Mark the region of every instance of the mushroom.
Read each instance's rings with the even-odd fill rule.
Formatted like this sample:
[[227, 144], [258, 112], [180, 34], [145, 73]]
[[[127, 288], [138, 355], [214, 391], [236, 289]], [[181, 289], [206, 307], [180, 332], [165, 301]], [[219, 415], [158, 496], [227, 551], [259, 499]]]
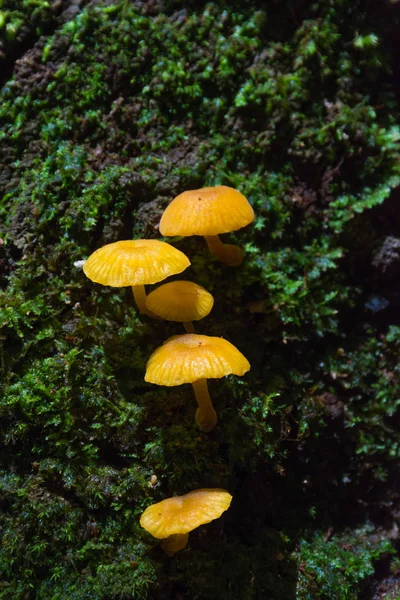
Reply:
[[193, 282], [181, 280], [161, 285], [147, 296], [146, 301], [148, 309], [157, 316], [170, 321], [182, 322], [187, 333], [196, 333], [192, 322], [194, 320], [199, 320], [208, 315], [213, 306], [214, 300], [212, 295], [202, 287]]
[[191, 264], [186, 255], [169, 244], [158, 240], [151, 240], [139, 239], [137, 240], [128, 240], [115, 242], [102, 247], [95, 251], [85, 262], [83, 270], [87, 277], [97, 283], [114, 287], [121, 287], [132, 286], [133, 295], [140, 312], [149, 316], [154, 317], [146, 305], [146, 297], [144, 285], [156, 283], [163, 280], [169, 276], [182, 272]]
[[161, 545], [168, 556], [172, 556], [187, 545], [189, 532], [200, 526], [218, 518], [229, 508], [232, 497], [226, 490], [218, 489], [199, 489], [182, 496], [169, 498], [148, 507], [141, 516], [140, 525], [154, 537], [162, 540]]
[[209, 433], [215, 426], [217, 422], [217, 416], [212, 404], [207, 385], [207, 378], [220, 378], [230, 374], [235, 374], [241, 376], [250, 369], [250, 364], [237, 348], [223, 338], [194, 334], [184, 334], [169, 338], [165, 343], [154, 351], [148, 360], [146, 366], [145, 381], [159, 385], [170, 386], [175, 386], [187, 383], [192, 383], [194, 391], [199, 407], [196, 412], [195, 420], [201, 430]]
[[218, 186], [186, 191], [177, 196], [168, 206], [162, 216], [159, 227], [162, 236], [184, 236], [201, 235], [205, 237], [209, 249], [220, 261], [229, 266], [239, 266], [243, 259], [243, 251], [238, 246], [230, 244], [223, 244], [219, 238], [219, 234], [231, 232], [243, 228], [254, 220], [254, 211], [245, 196], [235, 189], [225, 186]]

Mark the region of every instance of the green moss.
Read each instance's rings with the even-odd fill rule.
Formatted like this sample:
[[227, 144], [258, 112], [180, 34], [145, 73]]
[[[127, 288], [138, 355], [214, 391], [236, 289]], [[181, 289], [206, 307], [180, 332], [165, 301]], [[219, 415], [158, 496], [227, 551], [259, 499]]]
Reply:
[[366, 526], [363, 530], [332, 537], [329, 541], [322, 535], [317, 535], [310, 541], [302, 541], [298, 555], [298, 558], [301, 562], [299, 582], [297, 597], [302, 600], [332, 599], [355, 600], [360, 597], [360, 593], [363, 589], [362, 582], [370, 575], [374, 574], [374, 562], [383, 556], [394, 551], [389, 541], [373, 536], [373, 528]]
[[[386, 459], [399, 457], [399, 446], [394, 417], [397, 413], [399, 405], [399, 400], [397, 392], [399, 384], [399, 367], [398, 363], [400, 332], [399, 327], [391, 326], [385, 335], [378, 335], [371, 329], [367, 329], [365, 338], [351, 345], [351, 349], [330, 356], [321, 365], [325, 373], [335, 377], [336, 384], [330, 388], [339, 394], [351, 395], [352, 401], [348, 408], [348, 427], [355, 430], [355, 434], [358, 454], [368, 456], [370, 461], [379, 460], [379, 455], [384, 455]], [[377, 477], [383, 476], [380, 468], [376, 473]]]
[[[93, 508], [80, 505], [72, 491], [66, 493], [58, 483], [51, 485], [45, 474], [57, 468], [53, 462], [23, 480], [18, 476], [2, 478], [1, 492], [12, 504], [12, 512], [4, 515], [1, 558], [2, 583], [0, 589], [0, 598], [8, 598], [11, 590], [15, 598], [23, 598], [33, 593], [39, 598], [69, 597], [74, 598], [103, 598], [105, 593], [118, 594], [121, 598], [134, 596], [145, 599], [148, 586], [155, 581], [155, 570], [145, 555], [145, 546], [138, 541], [131, 541], [137, 535], [137, 526], [126, 510], [123, 516], [125, 533], [121, 538], [120, 524], [122, 516], [117, 512], [118, 520], [110, 514], [106, 520], [98, 519]], [[19, 572], [18, 581], [14, 576]]]
[[29, 27], [36, 26], [38, 34], [52, 19], [53, 15], [51, 9], [51, 3], [46, 0], [18, 0], [14, 1], [8, 0], [2, 0], [0, 6], [1, 10], [0, 15], [0, 29], [3, 33], [2, 42], [2, 52], [9, 50], [23, 29]]
[[[370, 502], [386, 514], [398, 451], [394, 417], [398, 407], [398, 330], [389, 319], [382, 328], [364, 309], [367, 281], [350, 277], [347, 260], [355, 250], [351, 232], [355, 216], [383, 203], [399, 180], [398, 137], [394, 99], [390, 86], [388, 43], [396, 22], [376, 13], [372, 2], [298, 4], [287, 1], [266, 8], [259, 3], [165, 2], [163, 8], [128, 2], [96, 2], [42, 39], [1, 91], [0, 113], [3, 148], [0, 213], [1, 260], [0, 327], [2, 478], [0, 492], [2, 539], [0, 598], [164, 598], [294, 599], [297, 577], [301, 598], [354, 598], [368, 588], [376, 559], [390, 549], [360, 525], [367, 522]], [[227, 236], [245, 247], [245, 261], [241, 269], [227, 269], [210, 257], [201, 238], [173, 239], [174, 244], [189, 255], [192, 266], [186, 277], [204, 285], [215, 297], [214, 310], [198, 327], [199, 332], [226, 337], [241, 349], [253, 366], [248, 376], [209, 382], [220, 423], [210, 435], [201, 434], [194, 423], [195, 401], [190, 386], [164, 389], [144, 383], [145, 362], [156, 346], [182, 329], [173, 323], [152, 322], [137, 315], [130, 290], [108, 289], [89, 282], [75, 263], [103, 244], [135, 235], [158, 236], [154, 228], [167, 201], [185, 188], [219, 184], [237, 186], [250, 200], [257, 214], [254, 226]], [[235, 496], [225, 518], [193, 532], [187, 550], [168, 560], [138, 524], [140, 512], [151, 502], [201, 487], [224, 487]], [[39, 1], [37, 36], [47, 27], [48, 9]], [[364, 243], [372, 247], [378, 233], [372, 221]], [[335, 527], [335, 538], [323, 544], [326, 528]], [[32, 5], [23, 4], [23, 19], [33, 18]]]

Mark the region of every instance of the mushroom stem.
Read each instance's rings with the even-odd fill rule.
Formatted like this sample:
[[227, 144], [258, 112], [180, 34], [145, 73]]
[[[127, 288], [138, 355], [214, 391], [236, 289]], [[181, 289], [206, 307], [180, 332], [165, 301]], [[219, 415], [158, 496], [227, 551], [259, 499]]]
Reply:
[[195, 420], [201, 430], [205, 432], [210, 432], [215, 426], [217, 422], [217, 416], [212, 404], [212, 402], [208, 390], [207, 379], [199, 379], [192, 384], [199, 407], [196, 412]]
[[212, 254], [217, 257], [220, 261], [228, 266], [235, 267], [240, 266], [243, 260], [243, 253], [242, 249], [238, 246], [230, 244], [224, 244], [220, 239], [218, 235], [212, 236], [204, 236], [207, 243], [208, 247]]
[[132, 288], [134, 299], [139, 310], [139, 312], [155, 319], [155, 315], [147, 308], [146, 301], [146, 294], [144, 285], [133, 285]]
[[196, 333], [195, 329], [192, 322], [190, 321], [186, 322], [183, 322], [183, 325], [187, 333]]
[[169, 557], [173, 556], [176, 552], [186, 547], [189, 537], [188, 532], [184, 534], [174, 534], [162, 540], [160, 545]]

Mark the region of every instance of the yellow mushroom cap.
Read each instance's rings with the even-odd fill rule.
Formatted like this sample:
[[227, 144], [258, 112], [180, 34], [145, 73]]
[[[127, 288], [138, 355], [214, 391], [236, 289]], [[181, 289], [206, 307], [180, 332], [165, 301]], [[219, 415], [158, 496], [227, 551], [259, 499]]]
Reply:
[[250, 364], [237, 348], [223, 338], [194, 334], [184, 334], [169, 338], [165, 343], [154, 351], [147, 362], [146, 368], [145, 381], [159, 385], [170, 386], [175, 386], [196, 381], [200, 379], [220, 378], [229, 374], [242, 375], [250, 369]]
[[146, 299], [146, 304], [149, 310], [159, 317], [169, 321], [186, 322], [195, 320], [199, 320], [208, 315], [213, 306], [214, 300], [212, 295], [202, 287], [193, 282], [181, 280], [172, 282], [162, 285], [148, 295]]
[[152, 505], [147, 508], [141, 516], [140, 521], [141, 526], [155, 538], [162, 539], [169, 537], [171, 535], [188, 533], [203, 524], [209, 523], [213, 520], [218, 518], [229, 508], [232, 497], [226, 490], [218, 489], [199, 489], [182, 496], [173, 497]]
[[161, 281], [169, 276], [182, 272], [189, 266], [190, 262], [186, 255], [169, 244], [158, 240], [151, 240], [139, 239], [114, 242], [98, 249], [88, 258], [83, 267], [84, 272], [88, 278], [97, 283], [114, 287], [119, 287], [152, 284]]
[[186, 191], [177, 196], [169, 205], [163, 213], [160, 223], [160, 231], [163, 236], [189, 236], [194, 235], [211, 236], [234, 231], [246, 226], [254, 220], [254, 211], [245, 196], [233, 188], [225, 186], [216, 186]]

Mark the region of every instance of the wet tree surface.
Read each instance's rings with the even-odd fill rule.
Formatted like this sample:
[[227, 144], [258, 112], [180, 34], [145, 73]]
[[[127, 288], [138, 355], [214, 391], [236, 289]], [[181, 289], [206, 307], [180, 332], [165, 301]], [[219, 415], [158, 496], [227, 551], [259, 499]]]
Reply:
[[[0, 177], [0, 462], [0, 599], [137, 600], [295, 600], [395, 600], [400, 597], [399, 518], [399, 483], [400, 217], [396, 187], [400, 182], [398, 107], [396, 31], [399, 25], [399, 4], [387, 2], [303, 1], [249, 2], [2, 0], [0, 4], [1, 118]], [[221, 184], [236, 187], [250, 200], [257, 216], [253, 225], [223, 238], [245, 247], [245, 261], [238, 269], [216, 263], [201, 238], [175, 238], [170, 242], [188, 255], [192, 265], [181, 277], [200, 283], [216, 297], [213, 312], [196, 326], [199, 333], [225, 337], [242, 351], [253, 367], [242, 379], [233, 376], [208, 382], [219, 420], [212, 433], [200, 433], [194, 421], [196, 405], [190, 385], [164, 389], [144, 382], [145, 362], [156, 347], [183, 330], [179, 324], [155, 321], [137, 313], [130, 289], [107, 288], [90, 282], [76, 264], [107, 242], [141, 237], [161, 239], [156, 225], [169, 200], [186, 189]], [[187, 548], [169, 559], [139, 524], [140, 513], [151, 503], [203, 487], [226, 488], [234, 497], [223, 517], [192, 532]]]

